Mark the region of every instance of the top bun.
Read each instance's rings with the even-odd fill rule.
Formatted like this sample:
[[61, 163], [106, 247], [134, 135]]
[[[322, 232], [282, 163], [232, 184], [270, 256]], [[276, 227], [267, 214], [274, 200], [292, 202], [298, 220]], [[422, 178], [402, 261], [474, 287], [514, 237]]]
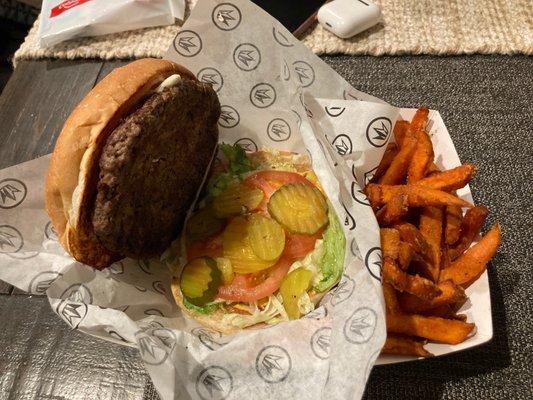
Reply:
[[106, 249], [97, 238], [92, 227], [91, 216], [92, 206], [95, 200], [99, 171], [99, 159], [107, 139], [122, 119], [135, 110], [144, 99], [151, 94], [160, 83], [172, 74], [179, 74], [184, 78], [195, 79], [194, 75], [185, 68], [167, 60], [153, 59], [142, 59], [114, 70], [95, 86], [77, 106], [66, 121], [57, 141], [50, 164], [46, 181], [45, 194], [46, 208], [63, 247], [77, 260], [97, 268], [103, 268], [123, 257]]

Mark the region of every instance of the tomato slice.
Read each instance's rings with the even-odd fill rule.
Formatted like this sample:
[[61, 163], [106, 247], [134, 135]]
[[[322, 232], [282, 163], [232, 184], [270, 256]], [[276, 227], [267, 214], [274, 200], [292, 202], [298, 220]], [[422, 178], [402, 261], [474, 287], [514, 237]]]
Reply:
[[226, 300], [235, 301], [243, 301], [243, 302], [260, 300], [273, 294], [281, 285], [282, 281], [292, 264], [293, 260], [282, 256], [278, 262], [270, 269], [264, 281], [254, 286], [255, 280], [253, 274], [241, 275], [237, 274], [234, 279], [231, 285], [223, 286], [219, 288], [218, 297]]
[[284, 256], [293, 259], [304, 257], [312, 251], [314, 250], [316, 241], [321, 238], [323, 234], [323, 230], [322, 230], [313, 235], [293, 234], [286, 232], [286, 242], [284, 252]]
[[187, 259], [189, 262], [194, 259], [202, 257], [210, 257], [212, 258], [221, 257], [223, 253], [223, 250], [221, 238], [218, 236], [206, 241], [196, 241], [192, 242], [187, 245]]

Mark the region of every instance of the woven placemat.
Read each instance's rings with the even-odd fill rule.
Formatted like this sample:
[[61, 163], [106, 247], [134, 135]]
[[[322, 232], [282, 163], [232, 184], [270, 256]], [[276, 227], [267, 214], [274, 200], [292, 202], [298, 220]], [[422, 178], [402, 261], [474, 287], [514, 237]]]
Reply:
[[[308, 32], [302, 41], [317, 54], [357, 54], [380, 55], [415, 54], [512, 54], [516, 53], [533, 54], [533, 9], [531, 0], [373, 0], [383, 7], [383, 23], [349, 40], [340, 39], [318, 26]], [[30, 31], [23, 44], [14, 56], [14, 63], [24, 59], [59, 58], [63, 59], [92, 58], [108, 59], [121, 58], [162, 57], [179, 28], [175, 26], [157, 27], [97, 37], [72, 40], [43, 50], [38, 46], [38, 20]], [[187, 0], [189, 10], [197, 0]]]

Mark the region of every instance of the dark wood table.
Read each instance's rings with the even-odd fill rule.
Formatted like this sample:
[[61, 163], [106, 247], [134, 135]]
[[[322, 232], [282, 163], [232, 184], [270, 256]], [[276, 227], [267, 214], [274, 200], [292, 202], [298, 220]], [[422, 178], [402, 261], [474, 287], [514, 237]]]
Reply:
[[[533, 289], [531, 274], [532, 255], [531, 230], [533, 223], [531, 167], [533, 163], [530, 141], [532, 124], [533, 64], [531, 58], [516, 56], [406, 57], [325, 57], [326, 61], [356, 87], [398, 105], [414, 107], [424, 105], [441, 110], [462, 159], [478, 164], [480, 172], [472, 184], [475, 201], [490, 206], [492, 213], [490, 224], [497, 218], [503, 223], [504, 244], [489, 269], [495, 336], [491, 343], [469, 351], [431, 360], [374, 368], [367, 388], [365, 398], [426, 399], [470, 398], [475, 399], [530, 399], [533, 389], [531, 362], [533, 358], [531, 340], [533, 330], [531, 300]], [[27, 295], [0, 281], [0, 400], [15, 399], [158, 399], [135, 350], [98, 340], [69, 329], [51, 310], [45, 297]], [[113, 68], [122, 65], [124, 61], [54, 61], [21, 62], [0, 97], [0, 168], [10, 166], [51, 152], [64, 120], [80, 99]]]

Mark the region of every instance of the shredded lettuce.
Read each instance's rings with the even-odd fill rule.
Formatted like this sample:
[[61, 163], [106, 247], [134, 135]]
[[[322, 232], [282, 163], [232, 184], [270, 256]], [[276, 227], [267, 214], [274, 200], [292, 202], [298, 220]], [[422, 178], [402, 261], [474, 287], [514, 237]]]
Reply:
[[225, 324], [243, 329], [244, 328], [260, 323], [265, 323], [270, 324], [288, 320], [287, 314], [280, 300], [275, 295], [271, 295], [268, 300], [267, 304], [263, 310], [259, 309], [257, 302], [250, 303], [250, 314], [229, 313], [224, 315], [222, 321]]
[[305, 315], [309, 313], [314, 310], [315, 306], [313, 302], [312, 302], [308, 293], [304, 292], [305, 293], [302, 293], [298, 299], [298, 308], [301, 314]]
[[197, 313], [202, 314], [208, 315], [213, 313], [220, 308], [223, 303], [222, 302], [212, 303], [206, 304], [205, 306], [201, 307], [195, 305], [191, 303], [185, 298], [183, 298], [183, 304], [184, 304], [186, 308]]
[[323, 274], [321, 268], [322, 260], [325, 253], [324, 240], [319, 238], [315, 243], [315, 247], [312, 252], [308, 253], [304, 258], [296, 261], [292, 264], [288, 272], [289, 273], [298, 268], [301, 267], [311, 271], [313, 274], [313, 278], [312, 285], [315, 286], [323, 279]]
[[212, 198], [217, 196], [229, 186], [233, 181], [241, 179], [243, 174], [249, 172], [253, 169], [251, 162], [243, 148], [237, 144], [233, 145], [222, 143], [218, 146], [227, 159], [229, 163], [228, 171], [216, 176], [208, 185], [208, 196]]
[[340, 279], [343, 270], [345, 253], [346, 241], [342, 228], [331, 204], [330, 204], [328, 213], [329, 221], [329, 225], [323, 236], [324, 251], [320, 265], [323, 277], [314, 288], [317, 292], [324, 292], [331, 288]]

